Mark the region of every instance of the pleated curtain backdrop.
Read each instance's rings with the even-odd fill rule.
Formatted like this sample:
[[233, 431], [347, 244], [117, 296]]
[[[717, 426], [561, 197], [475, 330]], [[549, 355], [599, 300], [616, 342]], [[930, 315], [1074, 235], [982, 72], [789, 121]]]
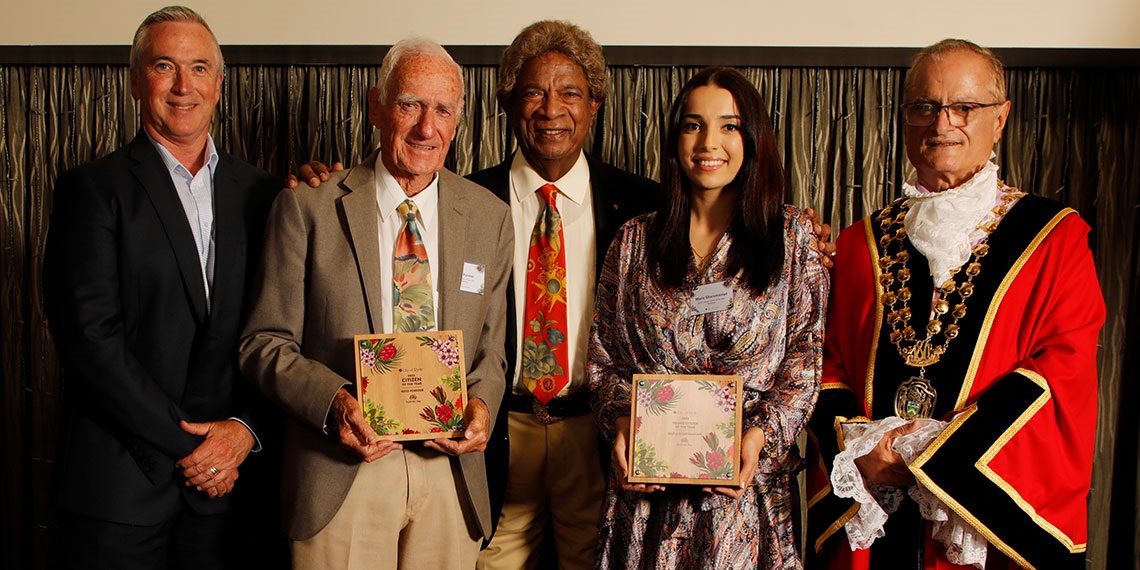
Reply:
[[[104, 155], [129, 141], [140, 128], [127, 70], [124, 66], [20, 66], [0, 66], [0, 281], [0, 364], [4, 373], [0, 395], [0, 463], [0, 567], [46, 568], [51, 517], [50, 479], [61, 414], [61, 374], [42, 311], [41, 262], [54, 181], [61, 171]], [[1137, 569], [1137, 438], [1140, 397], [1123, 375], [1140, 364], [1134, 354], [1137, 326], [1137, 207], [1140, 202], [1140, 69], [1088, 68], [1008, 69], [1012, 113], [998, 152], [1004, 179], [1017, 187], [1073, 205], [1093, 227], [1092, 245], [1110, 316], [1100, 339], [1100, 415], [1090, 512], [1089, 569]], [[909, 172], [902, 143], [899, 113], [903, 68], [749, 67], [741, 70], [759, 88], [771, 111], [789, 183], [787, 201], [815, 208], [837, 229], [845, 227], [897, 196]], [[372, 150], [377, 140], [367, 116], [367, 93], [378, 77], [379, 66], [230, 65], [214, 132], [219, 147], [281, 176], [310, 159], [356, 163]], [[611, 92], [586, 148], [608, 163], [656, 179], [665, 119], [672, 97], [697, 67], [617, 66], [610, 68]], [[496, 67], [464, 66], [467, 103], [448, 164], [461, 175], [500, 162], [515, 144], [495, 99]]]

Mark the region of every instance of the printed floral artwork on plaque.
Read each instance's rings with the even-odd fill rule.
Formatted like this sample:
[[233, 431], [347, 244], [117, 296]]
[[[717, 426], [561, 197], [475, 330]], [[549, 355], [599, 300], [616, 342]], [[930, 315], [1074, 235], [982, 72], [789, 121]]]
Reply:
[[652, 375], [636, 374], [633, 379], [633, 399], [631, 407], [631, 423], [633, 427], [629, 453], [630, 483], [646, 483], [721, 485], [739, 485], [739, 455], [742, 377], [736, 376], [702, 375]]
[[467, 395], [461, 331], [434, 331], [380, 335], [357, 335], [354, 339], [356, 358], [357, 391], [365, 419], [381, 438], [393, 440], [419, 440], [462, 436], [465, 429], [463, 416]]

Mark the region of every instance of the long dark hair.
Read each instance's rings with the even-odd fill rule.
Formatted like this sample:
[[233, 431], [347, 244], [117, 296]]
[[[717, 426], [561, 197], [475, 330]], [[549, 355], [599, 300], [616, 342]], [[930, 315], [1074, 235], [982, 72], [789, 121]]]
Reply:
[[733, 239], [727, 255], [726, 276], [740, 275], [753, 293], [760, 294], [777, 280], [784, 261], [783, 208], [785, 181], [771, 120], [765, 104], [756, 88], [737, 70], [727, 67], [710, 67], [704, 69], [686, 83], [674, 101], [669, 114], [668, 132], [662, 146], [662, 183], [664, 191], [654, 219], [648, 228], [647, 266], [655, 281], [666, 287], [682, 286], [690, 255], [689, 229], [690, 225], [691, 183], [680, 167], [678, 159], [678, 145], [682, 121], [691, 93], [698, 87], [713, 86], [725, 89], [732, 95], [741, 118], [744, 155], [740, 172], [730, 185], [739, 188], [739, 196], [729, 228]]

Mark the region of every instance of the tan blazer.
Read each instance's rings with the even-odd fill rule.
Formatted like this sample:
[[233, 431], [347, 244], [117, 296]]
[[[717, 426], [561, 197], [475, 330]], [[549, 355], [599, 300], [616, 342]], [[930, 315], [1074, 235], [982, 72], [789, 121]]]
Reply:
[[[331, 520], [347, 494], [361, 462], [323, 430], [334, 394], [354, 379], [353, 335], [380, 332], [382, 311], [391, 310], [381, 304], [381, 276], [378, 236], [375, 170], [376, 152], [357, 167], [334, 175], [317, 189], [305, 187], [282, 191], [274, 203], [267, 226], [264, 253], [255, 286], [253, 310], [241, 339], [239, 360], [242, 372], [287, 413], [283, 476], [283, 515], [288, 535], [296, 541], [311, 538]], [[513, 248], [513, 232], [508, 207], [486, 190], [447, 171], [439, 171], [439, 262], [431, 265], [438, 282], [440, 328], [463, 330], [469, 398], [482, 398], [494, 420], [505, 388], [505, 302]], [[460, 465], [459, 495], [465, 496], [485, 537], [491, 530], [483, 452], [473, 452], [451, 459]], [[460, 291], [464, 262], [486, 265], [484, 294]]]

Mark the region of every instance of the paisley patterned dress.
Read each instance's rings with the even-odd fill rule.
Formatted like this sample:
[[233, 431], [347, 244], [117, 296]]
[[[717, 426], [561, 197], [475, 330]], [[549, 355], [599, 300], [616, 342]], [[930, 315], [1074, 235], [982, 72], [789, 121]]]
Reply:
[[[785, 260], [777, 283], [758, 297], [749, 292], [740, 278], [723, 274], [732, 235], [724, 235], [702, 273], [691, 258], [683, 288], [661, 289], [651, 279], [646, 266], [646, 232], [653, 213], [630, 220], [619, 232], [609, 250], [598, 285], [588, 360], [591, 402], [601, 433], [612, 446], [616, 418], [629, 414], [633, 373], [678, 374], [737, 374], [745, 378], [742, 428], [760, 427], [767, 436], [753, 480], [739, 499], [705, 493], [696, 485], [675, 485], [649, 495], [623, 491], [612, 467], [608, 479], [595, 566], [599, 568], [802, 568], [793, 533], [793, 517], [798, 500], [795, 473], [803, 466], [795, 442], [815, 406], [821, 373], [823, 328], [829, 284], [812, 236], [810, 218], [799, 209], [785, 206]], [[688, 302], [696, 285], [728, 280], [733, 292], [728, 310], [697, 315]]]

